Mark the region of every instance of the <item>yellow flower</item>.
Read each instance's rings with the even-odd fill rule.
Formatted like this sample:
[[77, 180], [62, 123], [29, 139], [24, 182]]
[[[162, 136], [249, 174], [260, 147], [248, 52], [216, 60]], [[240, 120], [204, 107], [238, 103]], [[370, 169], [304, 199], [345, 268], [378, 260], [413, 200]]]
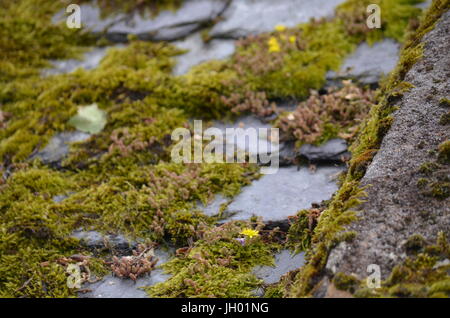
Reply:
[[270, 53], [275, 52], [280, 52], [281, 50], [278, 40], [274, 37], [271, 37], [268, 42], [269, 47], [269, 51]]
[[293, 45], [296, 41], [296, 36], [290, 36], [289, 39], [289, 40]]
[[242, 230], [240, 234], [247, 236], [250, 238], [254, 237], [259, 235], [259, 232], [255, 230], [247, 228], [243, 230]]
[[286, 26], [279, 24], [281, 25], [276, 25], [275, 28], [276, 31], [281, 32], [285, 31], [286, 30]]

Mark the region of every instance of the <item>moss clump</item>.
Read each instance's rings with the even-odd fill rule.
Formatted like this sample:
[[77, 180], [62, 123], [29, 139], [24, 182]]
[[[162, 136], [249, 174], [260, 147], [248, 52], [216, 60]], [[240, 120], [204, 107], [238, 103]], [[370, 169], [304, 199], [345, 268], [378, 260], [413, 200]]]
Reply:
[[[253, 297], [252, 291], [257, 287], [262, 283], [250, 272], [255, 265], [273, 265], [273, 251], [277, 249], [277, 245], [269, 242], [259, 235], [252, 238], [242, 237], [242, 229], [254, 227], [248, 222], [234, 221], [205, 231], [201, 238], [191, 248], [179, 250], [176, 258], [163, 265], [166, 273], [173, 275], [167, 281], [148, 288], [148, 293], [154, 297]], [[255, 229], [260, 229], [263, 224], [258, 224]]]
[[440, 144], [438, 149], [439, 149], [438, 155], [438, 159], [441, 163], [446, 164], [450, 164], [450, 140], [446, 140], [446, 141]]
[[449, 125], [450, 123], [450, 112], [446, 112], [448, 113], [442, 115], [439, 121], [440, 124], [443, 125]]
[[[346, 22], [346, 26], [347, 32], [362, 40], [367, 40], [370, 44], [386, 37], [392, 38], [400, 42], [404, 41], [405, 35], [405, 31], [410, 23], [410, 19], [420, 16], [420, 9], [413, 6], [424, 1], [420, 0], [393, 1], [385, 0], [350, 0], [340, 5], [337, 10], [337, 14], [339, 18]], [[368, 29], [366, 21], [369, 15], [366, 10], [370, 4], [376, 4], [380, 6], [382, 17], [381, 22], [382, 24], [380, 29]]]
[[[68, 288], [66, 282], [67, 278], [64, 268], [55, 261], [65, 255], [72, 255], [76, 249], [76, 241], [66, 238], [74, 221], [72, 215], [64, 212], [52, 201], [52, 197], [63, 193], [73, 186], [63, 174], [45, 169], [27, 168], [15, 172], [0, 189], [0, 297], [66, 297], [74, 295], [74, 291]], [[41, 266], [43, 262], [47, 262], [47, 266]]]
[[420, 188], [424, 188], [429, 182], [426, 178], [420, 178], [417, 182], [417, 186]]
[[338, 273], [333, 276], [333, 283], [337, 289], [350, 292], [350, 293], [354, 293], [361, 283], [357, 278], [351, 275], [347, 275], [341, 272]]
[[425, 247], [426, 243], [425, 239], [420, 235], [414, 235], [410, 237], [409, 237], [406, 243], [405, 244], [405, 248], [407, 252], [412, 253], [416, 253], [423, 249]]
[[427, 162], [423, 164], [422, 164], [419, 169], [419, 172], [424, 174], [426, 175], [430, 175], [435, 171], [437, 170], [439, 166], [436, 163], [432, 162]]
[[339, 136], [349, 139], [354, 136], [357, 127], [366, 116], [373, 104], [374, 100], [374, 95], [372, 91], [368, 89], [362, 89], [351, 83], [351, 81], [343, 81], [344, 86], [340, 89], [334, 88], [329, 89], [326, 95], [320, 95], [314, 90], [307, 101], [300, 103], [294, 112], [286, 116], [282, 116], [278, 121], [277, 125], [281, 130], [283, 140], [296, 140], [299, 147], [303, 143], [308, 143], [319, 144], [327, 141], [332, 138]]
[[450, 99], [446, 98], [442, 98], [440, 101], [440, 105], [446, 107], [450, 107]]
[[431, 185], [431, 191], [427, 193], [425, 194], [427, 194], [438, 199], [443, 200], [449, 197], [450, 195], [450, 182], [433, 182]]
[[309, 249], [311, 245], [311, 241], [314, 231], [314, 230], [317, 225], [321, 213], [323, 209], [314, 208], [312, 209], [299, 211], [296, 216], [290, 218], [289, 220], [291, 224], [290, 225], [287, 237], [287, 246], [292, 249], [297, 253]]

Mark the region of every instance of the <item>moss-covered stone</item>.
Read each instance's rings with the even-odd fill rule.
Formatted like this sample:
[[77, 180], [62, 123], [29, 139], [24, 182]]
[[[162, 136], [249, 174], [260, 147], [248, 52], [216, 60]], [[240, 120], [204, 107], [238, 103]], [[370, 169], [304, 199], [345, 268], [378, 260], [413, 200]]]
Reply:
[[[385, 127], [386, 121], [395, 109], [395, 101], [411, 86], [404, 82], [405, 75], [421, 57], [423, 52], [423, 45], [421, 41], [424, 35], [432, 29], [439, 18], [448, 9], [448, 1], [435, 1], [421, 21], [420, 25], [407, 37], [398, 66], [382, 84], [378, 96], [378, 104], [372, 108], [367, 120], [362, 124], [361, 131], [356, 141], [352, 144], [351, 149], [353, 155], [348, 172], [340, 189], [332, 200], [329, 206], [322, 214], [312, 239], [312, 246], [308, 253], [307, 264], [299, 270], [298, 275], [285, 284], [285, 295], [292, 297], [308, 296], [319, 281], [327, 262], [329, 252], [346, 235], [343, 231], [343, 225], [348, 224], [356, 219], [356, 214], [350, 210], [361, 203], [360, 199], [365, 194], [359, 187], [359, 181], [365, 174], [366, 169], [380, 145], [386, 131]], [[352, 11], [351, 1], [341, 6], [349, 12], [358, 12], [357, 6]], [[360, 19], [354, 22], [364, 23]]]

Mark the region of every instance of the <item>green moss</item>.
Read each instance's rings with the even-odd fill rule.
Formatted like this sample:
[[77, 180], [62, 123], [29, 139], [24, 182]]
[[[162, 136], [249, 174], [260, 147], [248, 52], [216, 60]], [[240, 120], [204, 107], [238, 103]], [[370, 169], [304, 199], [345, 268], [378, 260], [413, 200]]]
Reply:
[[442, 182], [436, 181], [438, 182], [434, 182], [430, 185], [431, 187], [431, 191], [427, 193], [425, 194], [427, 194], [438, 199], [443, 200], [449, 197], [450, 195], [450, 182]]
[[450, 140], [447, 140], [445, 141], [439, 145], [438, 159], [441, 163], [446, 164], [450, 164]]
[[236, 240], [243, 229], [254, 227], [249, 222], [235, 221], [206, 231], [202, 239], [196, 242], [194, 246], [186, 251], [180, 252], [176, 258], [163, 265], [165, 272], [173, 275], [167, 281], [148, 288], [148, 293], [153, 297], [253, 297], [252, 291], [262, 284], [251, 272], [255, 265], [273, 265], [273, 251], [277, 249], [276, 245], [266, 241], [260, 236], [251, 239], [247, 238], [243, 244]]
[[[64, 175], [45, 169], [32, 168], [18, 171], [3, 185], [0, 194], [0, 297], [66, 297], [75, 294], [66, 286], [66, 275], [63, 268], [54, 261], [64, 255], [68, 255], [75, 250], [76, 241], [65, 237], [70, 231], [73, 220], [72, 216], [61, 211], [52, 200], [53, 196], [65, 193], [73, 186]], [[49, 262], [48, 266], [41, 266], [42, 262]]]
[[425, 178], [420, 178], [417, 183], [417, 185], [419, 188], [423, 188], [427, 185], [429, 181]]
[[337, 289], [350, 292], [350, 293], [354, 293], [355, 291], [361, 283], [356, 277], [339, 272], [339, 273], [335, 274], [333, 278], [333, 283]]
[[275, 284], [275, 285], [267, 287], [265, 291], [264, 298], [282, 298], [283, 296], [283, 288], [282, 284]]
[[446, 98], [442, 98], [440, 101], [440, 105], [446, 107], [450, 107], [450, 99]]
[[310, 225], [309, 210], [302, 210], [293, 218], [291, 218], [291, 225], [290, 225], [287, 237], [287, 243], [289, 247], [293, 249], [296, 253], [307, 250], [310, 247], [312, 235], [312, 228], [308, 225]]
[[[101, 10], [101, 16], [103, 17], [112, 16], [122, 12], [127, 13], [131, 13], [135, 11], [139, 12], [142, 14], [149, 12], [152, 16], [156, 16], [160, 12], [163, 10], [175, 10], [182, 4], [182, 0], [132, 0], [116, 2], [113, 2], [105, 0], [101, 0], [97, 2]], [[79, 0], [74, 2], [76, 3], [90, 2], [90, 0]]]
[[425, 239], [420, 235], [414, 235], [410, 237], [405, 244], [405, 248], [407, 252], [416, 253], [423, 249], [425, 247], [426, 243]]
[[435, 171], [437, 170], [439, 166], [436, 163], [432, 162], [426, 162], [420, 166], [419, 171], [420, 172], [426, 175], [430, 175]]
[[[420, 0], [393, 1], [385, 0], [350, 0], [340, 5], [337, 10], [337, 14], [347, 25], [348, 32], [361, 39], [365, 39], [371, 44], [386, 37], [392, 38], [400, 42], [404, 40], [407, 28], [411, 18], [420, 16], [420, 9], [413, 6], [424, 1]], [[381, 22], [382, 24], [380, 29], [369, 29], [366, 24], [366, 20], [369, 15], [366, 10], [370, 4], [376, 4], [380, 6], [381, 12]]]
[[446, 112], [448, 113], [442, 115], [439, 121], [440, 124], [443, 125], [449, 125], [450, 123], [450, 112]]
[[0, 49], [2, 53], [0, 80], [0, 85], [3, 85], [15, 78], [19, 78], [24, 79], [30, 76], [38, 76], [40, 67], [48, 66], [47, 59], [53, 59], [75, 57], [81, 52], [79, 46], [93, 43], [92, 39], [77, 29], [69, 29], [64, 25], [54, 25], [50, 22], [54, 14], [61, 9], [61, 5], [57, 2], [53, 1], [39, 0], [35, 1], [25, 0], [18, 1], [6, 0], [0, 4]]
[[188, 165], [161, 163], [153, 166], [126, 165], [118, 171], [110, 170], [108, 179], [104, 173], [101, 185], [91, 184], [92, 180], [96, 180], [99, 176], [96, 168], [77, 175], [76, 180], [92, 185], [71, 196], [63, 202], [63, 206], [69, 211], [83, 211], [92, 217], [84, 217], [85, 226], [93, 226], [104, 231], [119, 231], [133, 237], [147, 237], [153, 240], [170, 239], [176, 243], [185, 244], [189, 238], [196, 239], [200, 227], [211, 223], [213, 219], [205, 217], [202, 213], [194, 212], [198, 201], [206, 202], [217, 193], [221, 193], [226, 196], [236, 195], [240, 190], [242, 186], [248, 184], [256, 175], [256, 167], [237, 164], [218, 164]]

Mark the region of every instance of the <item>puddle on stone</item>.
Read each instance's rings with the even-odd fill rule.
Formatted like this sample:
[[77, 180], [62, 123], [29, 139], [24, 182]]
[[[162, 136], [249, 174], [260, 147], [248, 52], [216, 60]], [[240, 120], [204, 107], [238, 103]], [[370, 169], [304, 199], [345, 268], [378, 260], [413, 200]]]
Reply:
[[235, 45], [234, 40], [212, 40], [206, 43], [203, 40], [200, 33], [196, 33], [183, 40], [172, 43], [181, 49], [189, 50], [188, 52], [177, 57], [177, 64], [174, 70], [174, 75], [181, 75], [187, 73], [191, 67], [210, 60], [219, 60], [224, 59], [232, 55], [235, 50]]
[[223, 15], [223, 21], [215, 25], [209, 34], [213, 37], [239, 38], [264, 32], [272, 31], [277, 24], [282, 24], [288, 27], [293, 27], [301, 23], [307, 22], [312, 18], [318, 18], [332, 16], [336, 7], [346, 0], [279, 0], [275, 1], [271, 0], [235, 0]]
[[399, 58], [400, 45], [396, 41], [389, 39], [384, 39], [384, 40], [376, 43], [372, 46], [370, 46], [366, 43], [362, 43], [356, 50], [355, 52], [346, 58], [339, 72], [338, 73], [330, 71], [327, 75], [327, 79], [348, 78], [354, 78], [365, 84], [373, 84], [378, 83], [382, 75], [390, 73], [395, 67]]
[[[324, 200], [330, 199], [333, 194], [338, 188], [336, 181], [337, 175], [346, 169], [342, 166], [318, 166], [315, 172], [310, 171], [307, 167], [300, 168], [294, 166], [290, 167], [280, 167], [277, 173], [269, 175], [263, 175], [260, 179], [255, 181], [250, 185], [243, 188], [241, 193], [237, 195], [224, 211], [224, 215], [231, 215], [224, 221], [239, 220], [246, 220], [254, 216], [261, 216], [264, 222], [285, 220], [288, 217], [294, 215], [300, 210], [310, 208], [312, 203], [319, 203]], [[217, 215], [220, 209], [221, 204], [229, 202], [223, 196], [216, 196], [216, 199], [203, 210], [209, 216]]]
[[98, 67], [101, 61], [106, 55], [108, 53], [108, 49], [113, 48], [121, 48], [125, 46], [121, 45], [114, 45], [116, 46], [102, 47], [103, 48], [98, 47], [94, 48], [90, 51], [85, 53], [80, 60], [76, 59], [60, 60], [51, 60], [52, 68], [47, 68], [42, 70], [41, 75], [45, 77], [46, 76], [71, 73], [79, 68], [87, 70], [96, 69], [94, 68]]
[[275, 266], [259, 266], [254, 268], [253, 273], [259, 278], [263, 280], [265, 284], [273, 284], [279, 282], [280, 278], [285, 274], [289, 272], [297, 269], [303, 266], [305, 262], [304, 253], [302, 252], [293, 256], [289, 250], [283, 250], [275, 255]]
[[124, 279], [110, 275], [105, 276], [101, 281], [92, 284], [87, 283], [82, 286], [82, 289], [89, 289], [90, 291], [86, 293], [80, 293], [77, 295], [81, 298], [147, 298], [148, 296], [146, 292], [140, 288], [154, 285], [158, 283], [163, 282], [170, 278], [170, 275], [164, 274], [160, 266], [168, 261], [172, 255], [173, 251], [168, 252], [160, 249], [155, 249], [155, 255], [159, 260], [157, 264], [157, 268], [147, 275], [137, 279], [135, 282], [130, 279]]

